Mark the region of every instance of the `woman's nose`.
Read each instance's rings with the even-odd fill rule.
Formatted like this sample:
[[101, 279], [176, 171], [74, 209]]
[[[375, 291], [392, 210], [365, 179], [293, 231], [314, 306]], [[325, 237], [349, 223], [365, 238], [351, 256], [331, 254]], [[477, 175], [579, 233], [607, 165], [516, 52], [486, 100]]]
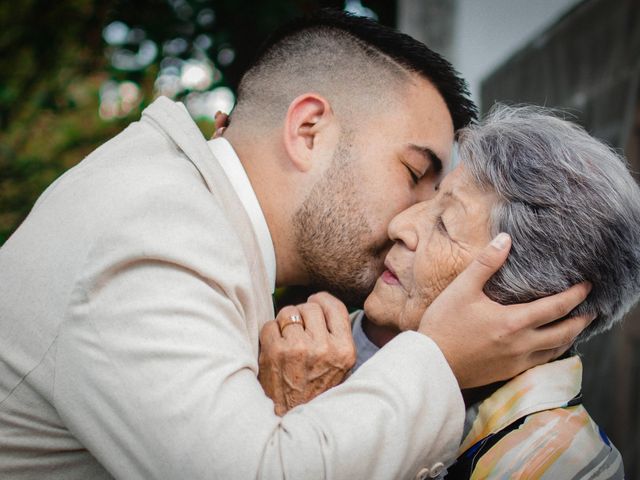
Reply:
[[418, 242], [418, 235], [417, 222], [419, 221], [418, 217], [421, 211], [423, 211], [425, 202], [420, 202], [401, 212], [392, 219], [388, 228], [388, 234], [391, 240], [404, 243], [407, 248], [413, 251], [417, 248]]

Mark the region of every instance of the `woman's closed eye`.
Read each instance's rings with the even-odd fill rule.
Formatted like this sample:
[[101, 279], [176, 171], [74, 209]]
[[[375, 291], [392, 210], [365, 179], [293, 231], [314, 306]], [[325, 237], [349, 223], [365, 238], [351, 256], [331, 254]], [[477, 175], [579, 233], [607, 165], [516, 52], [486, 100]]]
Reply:
[[445, 224], [444, 223], [442, 216], [438, 216], [436, 223], [436, 226], [439, 231], [443, 234], [448, 236], [449, 235]]

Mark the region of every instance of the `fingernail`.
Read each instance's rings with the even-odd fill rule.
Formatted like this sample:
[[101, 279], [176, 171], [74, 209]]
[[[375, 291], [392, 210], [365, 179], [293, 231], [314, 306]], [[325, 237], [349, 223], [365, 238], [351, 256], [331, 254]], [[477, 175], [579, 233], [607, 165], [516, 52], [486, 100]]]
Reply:
[[505, 249], [507, 245], [510, 237], [507, 233], [501, 232], [503, 233], [500, 233], [492, 240], [491, 245], [495, 248], [499, 250]]
[[218, 117], [221, 113], [221, 111], [217, 111], [214, 116], [214, 119]]

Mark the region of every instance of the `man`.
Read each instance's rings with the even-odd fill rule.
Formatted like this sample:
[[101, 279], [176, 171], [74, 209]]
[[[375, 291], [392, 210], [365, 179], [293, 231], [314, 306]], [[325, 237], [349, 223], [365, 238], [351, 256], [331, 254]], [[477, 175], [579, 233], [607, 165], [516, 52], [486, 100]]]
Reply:
[[[553, 356], [580, 331], [589, 319], [573, 319], [530, 337], [535, 325], [561, 317], [585, 297], [580, 287], [538, 305], [501, 307], [481, 295], [482, 284], [507, 253], [498, 243], [483, 258], [491, 267], [473, 264], [465, 284], [457, 284], [419, 330], [397, 336], [371, 362], [371, 367], [330, 392], [280, 418], [256, 381], [260, 326], [274, 317], [270, 295], [276, 285], [313, 284], [340, 294], [356, 290], [361, 300], [379, 273], [387, 247], [386, 226], [393, 215], [429, 194], [450, 157], [454, 131], [473, 117], [473, 107], [464, 97], [462, 84], [446, 62], [412, 39], [370, 22], [340, 14], [327, 14], [289, 26], [275, 37], [242, 81], [232, 123], [222, 139], [207, 144], [182, 106], [161, 98], [144, 111], [143, 117], [59, 179], [42, 195], [32, 212], [0, 252], [0, 369], [0, 475], [4, 478], [401, 478], [440, 468], [443, 460], [454, 455], [465, 415], [459, 390], [471, 377], [489, 381], [506, 377]], [[315, 299], [334, 328], [348, 325], [346, 311], [330, 297]], [[462, 345], [448, 332], [469, 322], [479, 330]], [[512, 315], [511, 329], [492, 327]], [[284, 336], [300, 327], [295, 325], [282, 328]], [[477, 301], [464, 304], [472, 293]]]

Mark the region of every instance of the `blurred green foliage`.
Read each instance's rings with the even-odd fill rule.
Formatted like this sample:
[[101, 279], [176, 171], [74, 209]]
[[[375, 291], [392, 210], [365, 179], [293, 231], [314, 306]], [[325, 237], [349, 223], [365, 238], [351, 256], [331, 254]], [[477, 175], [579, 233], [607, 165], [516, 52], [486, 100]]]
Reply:
[[[138, 0], [134, 1], [100, 0], [22, 0], [15, 2], [1, 0], [0, 9], [0, 246], [4, 243], [28, 213], [37, 198], [53, 180], [140, 115], [141, 110], [157, 96], [156, 81], [167, 55], [183, 59], [196, 54], [213, 66], [216, 75], [210, 89], [223, 84], [234, 89], [242, 73], [269, 32], [288, 19], [321, 7], [344, 8], [345, 1], [297, 0]], [[101, 93], [110, 82], [133, 82], [139, 92], [139, 99], [131, 109], [110, 118], [100, 117]], [[152, 41], [158, 53], [133, 68], [122, 68], [114, 59], [119, 49], [133, 58], [142, 51], [140, 38]], [[122, 22], [134, 35], [122, 44], [113, 46], [105, 41], [104, 28], [115, 21]], [[379, 0], [363, 2], [375, 11], [382, 23], [395, 24], [395, 2]], [[220, 51], [225, 48], [234, 52], [233, 61], [219, 62]], [[184, 48], [182, 52], [169, 52], [170, 42], [177, 39]], [[211, 121], [199, 121], [205, 136], [212, 133]], [[180, 99], [189, 94], [187, 88], [174, 96]]]

